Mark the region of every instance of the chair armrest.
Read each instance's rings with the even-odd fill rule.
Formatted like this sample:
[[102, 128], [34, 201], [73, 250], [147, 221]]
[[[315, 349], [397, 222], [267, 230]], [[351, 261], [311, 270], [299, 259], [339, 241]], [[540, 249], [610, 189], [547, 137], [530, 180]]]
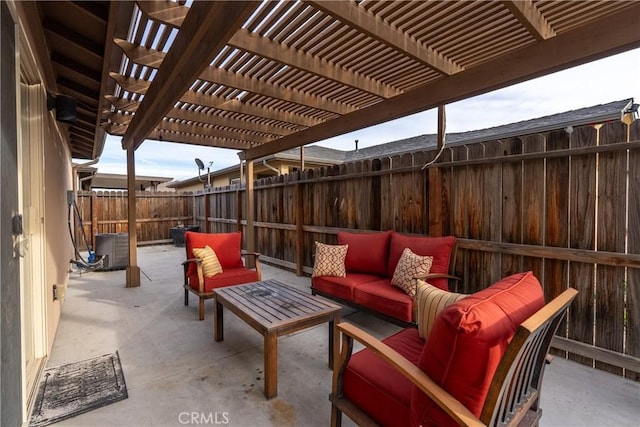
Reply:
[[241, 250], [241, 256], [254, 256], [259, 259], [260, 253], [254, 252], [249, 252], [245, 250]]
[[182, 263], [184, 271], [184, 285], [186, 286], [188, 283], [187, 273], [188, 269], [188, 265], [191, 263], [196, 263], [198, 277], [199, 285], [199, 292], [204, 292], [204, 276], [203, 265], [202, 259], [198, 258], [192, 258], [184, 261]]
[[[339, 362], [343, 366], [337, 365], [339, 374], [338, 384], [342, 382], [341, 377], [351, 354], [342, 354], [347, 351], [349, 352], [353, 349], [352, 340], [356, 340], [368, 348], [417, 386], [460, 425], [465, 426], [486, 426], [480, 420], [463, 405], [443, 389], [416, 366], [383, 342], [353, 325], [343, 321], [335, 327], [343, 334], [343, 342]], [[334, 373], [334, 383], [337, 376]], [[337, 391], [334, 384], [334, 393]]]
[[260, 254], [256, 252], [249, 252], [245, 250], [241, 250], [241, 256], [253, 256], [254, 258], [255, 270], [257, 271], [258, 275], [258, 281], [262, 280], [261, 275], [261, 267], [259, 259]]

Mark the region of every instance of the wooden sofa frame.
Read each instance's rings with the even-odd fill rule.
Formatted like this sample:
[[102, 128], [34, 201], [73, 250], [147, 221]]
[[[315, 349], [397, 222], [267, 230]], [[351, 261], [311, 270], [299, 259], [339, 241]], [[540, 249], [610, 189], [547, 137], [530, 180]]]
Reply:
[[461, 426], [537, 426], [542, 413], [539, 403], [540, 393], [546, 358], [553, 337], [569, 306], [577, 294], [575, 289], [569, 288], [521, 324], [503, 355], [492, 381], [480, 418], [476, 416], [417, 367], [388, 346], [365, 332], [346, 322], [336, 325], [337, 330], [342, 334], [341, 349], [334, 370], [332, 392], [329, 397], [332, 405], [331, 426], [341, 426], [342, 412], [360, 426], [373, 426], [377, 425], [370, 417], [342, 395], [342, 380], [344, 372], [353, 350], [353, 339], [365, 345], [416, 385]]

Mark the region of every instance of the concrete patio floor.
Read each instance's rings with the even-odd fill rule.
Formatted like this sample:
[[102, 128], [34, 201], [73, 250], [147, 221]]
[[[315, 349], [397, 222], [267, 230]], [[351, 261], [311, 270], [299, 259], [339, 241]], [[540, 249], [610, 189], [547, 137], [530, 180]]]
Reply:
[[[207, 318], [198, 322], [196, 298], [191, 294], [189, 308], [183, 305], [182, 272], [180, 264], [184, 258], [184, 249], [171, 246], [139, 247], [139, 265], [143, 271], [141, 287], [125, 289], [125, 271], [72, 273], [53, 349], [47, 367], [78, 361], [119, 351], [129, 395], [127, 399], [58, 423], [59, 426], [175, 426], [195, 424], [242, 426], [328, 426], [330, 416], [329, 394], [332, 373], [327, 366], [328, 327], [323, 325], [280, 338], [278, 344], [278, 397], [267, 401], [263, 394], [263, 341], [261, 336], [231, 313], [225, 313], [225, 340], [215, 343], [213, 336], [212, 300], [206, 301]], [[640, 419], [640, 384], [582, 366], [556, 357], [546, 371], [542, 393], [542, 426], [637, 426]], [[345, 309], [342, 314], [344, 318], [380, 338], [389, 335], [400, 328], [371, 316]], [[263, 266], [263, 278], [273, 278], [309, 291], [310, 279], [274, 267]], [[354, 425], [345, 416], [344, 425]]]

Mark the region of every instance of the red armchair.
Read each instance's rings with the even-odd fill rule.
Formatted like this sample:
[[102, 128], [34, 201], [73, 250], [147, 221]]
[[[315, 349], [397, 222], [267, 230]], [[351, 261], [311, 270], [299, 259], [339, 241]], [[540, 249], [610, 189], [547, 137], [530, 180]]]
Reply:
[[[342, 335], [341, 351], [334, 370], [332, 393], [329, 398], [332, 404], [331, 426], [340, 426], [343, 412], [360, 425], [482, 426], [537, 426], [542, 413], [538, 404], [546, 357], [553, 335], [577, 292], [571, 287], [545, 306], [540, 284], [530, 272], [511, 276], [478, 293], [463, 298], [442, 309], [425, 341], [419, 335], [419, 330], [408, 328], [381, 341], [345, 322], [335, 326]], [[364, 344], [365, 349], [352, 355], [354, 340]]]
[[[212, 289], [254, 282], [261, 280], [261, 272], [258, 253], [247, 252], [241, 250], [241, 240], [242, 236], [240, 232], [222, 233], [202, 233], [187, 231], [185, 235], [186, 259], [182, 264], [184, 269], [184, 278], [185, 306], [188, 305], [190, 291], [199, 297], [199, 319], [204, 320], [205, 314], [204, 301], [213, 297]], [[203, 248], [208, 246], [214, 251], [223, 272], [206, 278], [203, 266], [203, 260], [194, 255], [194, 248]], [[241, 256], [253, 256], [255, 268], [246, 268]]]

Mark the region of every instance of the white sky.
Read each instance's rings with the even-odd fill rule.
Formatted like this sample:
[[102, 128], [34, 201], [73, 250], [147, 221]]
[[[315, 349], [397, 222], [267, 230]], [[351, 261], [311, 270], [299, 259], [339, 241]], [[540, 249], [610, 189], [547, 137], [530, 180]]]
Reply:
[[[482, 95], [446, 105], [447, 122], [446, 132], [457, 132], [481, 129], [607, 103], [633, 97], [636, 103], [640, 103], [640, 48]], [[213, 160], [212, 171], [239, 164], [237, 151], [233, 150], [146, 140], [136, 151], [136, 175], [168, 177], [180, 180], [197, 176], [198, 171], [194, 160], [197, 156], [207, 165]], [[342, 150], [354, 150], [354, 140], [358, 139], [361, 148], [424, 134], [437, 133], [436, 109], [424, 112], [315, 143], [315, 144]], [[126, 174], [126, 152], [121, 149], [121, 137], [107, 136], [103, 153], [97, 166], [100, 173], [111, 173]]]

